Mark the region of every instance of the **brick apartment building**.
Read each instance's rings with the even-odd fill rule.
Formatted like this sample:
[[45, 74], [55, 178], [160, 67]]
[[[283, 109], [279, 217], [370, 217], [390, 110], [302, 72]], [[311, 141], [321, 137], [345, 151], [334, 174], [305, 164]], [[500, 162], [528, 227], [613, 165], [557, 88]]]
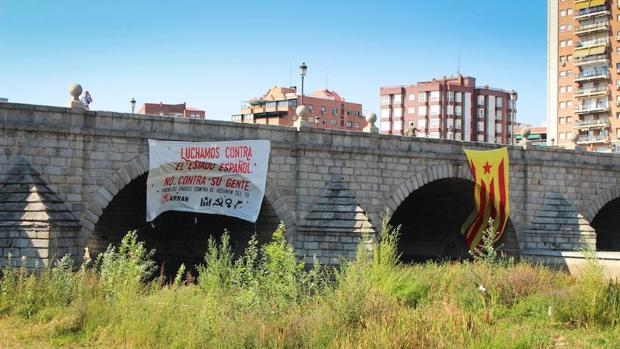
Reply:
[[159, 115], [177, 117], [197, 119], [206, 119], [206, 112], [203, 110], [192, 108], [187, 107], [186, 103], [178, 104], [165, 104], [161, 102], [159, 103], [146, 103], [139, 109], [138, 113], [141, 114]]
[[380, 119], [381, 121], [381, 133], [402, 135], [411, 121], [417, 129], [417, 136], [433, 138], [473, 141], [508, 144], [512, 144], [512, 129], [516, 119], [516, 104], [517, 96], [516, 92], [485, 87], [476, 87], [475, 78], [459, 75], [455, 77], [436, 79], [407, 86], [380, 87], [381, 105]]
[[558, 146], [567, 146], [572, 144], [572, 133], [578, 133], [577, 145], [584, 149], [603, 152], [618, 151], [620, 144], [620, 2], [608, 0], [548, 0], [548, 74], [547, 109], [548, 145], [554, 140]]
[[[338, 93], [325, 89], [304, 96], [304, 104], [311, 110], [307, 121], [312, 125], [319, 128], [361, 131], [368, 124], [362, 114], [362, 105], [345, 101]], [[297, 117], [295, 111], [296, 107], [301, 104], [301, 96], [297, 94], [296, 87], [274, 87], [261, 97], [252, 99], [245, 104], [239, 115], [232, 115], [232, 120], [238, 122], [287, 126], [292, 126]]]

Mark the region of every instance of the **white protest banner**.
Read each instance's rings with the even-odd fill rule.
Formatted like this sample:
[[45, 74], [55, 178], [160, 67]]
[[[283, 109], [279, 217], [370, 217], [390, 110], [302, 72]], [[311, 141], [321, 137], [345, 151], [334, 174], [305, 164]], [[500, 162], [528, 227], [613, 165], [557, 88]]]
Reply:
[[217, 214], [237, 217], [247, 221], [256, 222], [264, 195], [270, 150], [270, 140], [249, 140], [225, 142], [196, 142], [162, 141], [149, 139], [149, 172], [147, 182], [147, 194], [146, 221], [152, 221], [163, 212], [172, 210], [177, 211]]

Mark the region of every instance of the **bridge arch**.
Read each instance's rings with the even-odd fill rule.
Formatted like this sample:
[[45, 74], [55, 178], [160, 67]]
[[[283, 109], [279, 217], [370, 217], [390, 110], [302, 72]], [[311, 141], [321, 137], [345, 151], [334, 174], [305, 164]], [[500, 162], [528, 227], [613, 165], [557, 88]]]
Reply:
[[[424, 211], [430, 208], [445, 204], [450, 206], [449, 215], [453, 215], [451, 210], [458, 210], [463, 212], [454, 213], [462, 223], [473, 209], [473, 180], [467, 166], [451, 163], [431, 166], [406, 179], [400, 184], [387, 201], [385, 209], [385, 215], [393, 225], [402, 223], [403, 219], [402, 208], [409, 207], [410, 209]], [[518, 254], [518, 233], [521, 222], [521, 215], [511, 199], [510, 215], [508, 229], [504, 235], [503, 239], [507, 251], [514, 254]], [[446, 242], [450, 242], [454, 251], [450, 253], [446, 252], [445, 257], [459, 258], [468, 256], [464, 241], [459, 237], [445, 235]], [[405, 236], [407, 228], [403, 226], [401, 237], [401, 245], [406, 246], [408, 237]], [[459, 196], [456, 201], [445, 202], [441, 204], [433, 199], [436, 195], [441, 197], [436, 199], [445, 201], [455, 195]], [[417, 205], [412, 202], [416, 200], [430, 200], [427, 205]], [[414, 216], [407, 215], [409, 220], [415, 220]], [[460, 205], [467, 207], [464, 211], [459, 209]], [[449, 225], [461, 224], [456, 222], [445, 223]], [[454, 225], [447, 230], [455, 230]], [[440, 222], [445, 221], [436, 217]], [[409, 225], [416, 224], [409, 221]]]
[[588, 208], [584, 210], [584, 216], [595, 231], [596, 237], [596, 251], [620, 251], [620, 187], [616, 187], [611, 189], [600, 190], [600, 194], [597, 194], [596, 198], [592, 200]]
[[[116, 197], [120, 195], [127, 196], [126, 190], [133, 190], [134, 195], [137, 190], [145, 187], [146, 179], [149, 169], [147, 155], [143, 154], [129, 161], [101, 184], [89, 199], [85, 210], [81, 217], [82, 229], [79, 236], [81, 246], [88, 246], [96, 227], [100, 222], [104, 214]], [[287, 226], [287, 238], [292, 241], [295, 235], [296, 223], [293, 212], [275, 185], [268, 180], [265, 190], [265, 195], [258, 223], [265, 214], [276, 217], [277, 221], [281, 221]], [[157, 218], [175, 214], [189, 217], [198, 221], [197, 215], [192, 213], [172, 212], [165, 212]], [[221, 224], [225, 221], [229, 223], [241, 220], [231, 217], [218, 216]], [[137, 182], [143, 183], [141, 187], [136, 187]], [[169, 224], [172, 218], [168, 217]]]

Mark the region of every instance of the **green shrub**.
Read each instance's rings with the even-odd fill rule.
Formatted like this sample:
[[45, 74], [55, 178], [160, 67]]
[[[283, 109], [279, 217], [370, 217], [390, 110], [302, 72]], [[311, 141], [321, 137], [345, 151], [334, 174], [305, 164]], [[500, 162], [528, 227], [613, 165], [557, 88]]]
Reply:
[[118, 248], [110, 245], [105, 252], [98, 256], [96, 264], [98, 268], [99, 275], [102, 286], [108, 296], [113, 298], [120, 293], [133, 291], [140, 288], [141, 283], [145, 281], [152, 275], [156, 268], [155, 264], [151, 259], [155, 251], [154, 250], [148, 251], [145, 247], [143, 242], [138, 241], [137, 231], [129, 231], [123, 238]]

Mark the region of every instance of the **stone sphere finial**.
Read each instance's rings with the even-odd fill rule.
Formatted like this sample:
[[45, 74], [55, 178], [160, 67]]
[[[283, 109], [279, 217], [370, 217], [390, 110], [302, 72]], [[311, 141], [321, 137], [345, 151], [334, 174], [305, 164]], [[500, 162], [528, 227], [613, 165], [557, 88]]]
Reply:
[[308, 107], [304, 105], [301, 105], [296, 108], [296, 114], [297, 116], [305, 119], [309, 116], [310, 112], [309, 108]]
[[82, 89], [81, 85], [76, 83], [69, 84], [68, 91], [73, 98], [74, 100], [78, 100], [79, 97], [82, 93]]
[[68, 107], [71, 108], [84, 109], [84, 105], [79, 99], [79, 97], [82, 93], [82, 89], [81, 85], [76, 83], [71, 83], [68, 88], [68, 91], [72, 97], [68, 103]]
[[579, 138], [579, 133], [575, 130], [574, 129], [570, 136], [569, 140], [574, 143], [576, 143]]
[[528, 127], [524, 127], [521, 131], [521, 136], [522, 134], [523, 138], [525, 138], [529, 137], [531, 134], [531, 129]]
[[367, 115], [367, 120], [370, 125], [374, 125], [377, 119], [376, 113], [372, 112]]

